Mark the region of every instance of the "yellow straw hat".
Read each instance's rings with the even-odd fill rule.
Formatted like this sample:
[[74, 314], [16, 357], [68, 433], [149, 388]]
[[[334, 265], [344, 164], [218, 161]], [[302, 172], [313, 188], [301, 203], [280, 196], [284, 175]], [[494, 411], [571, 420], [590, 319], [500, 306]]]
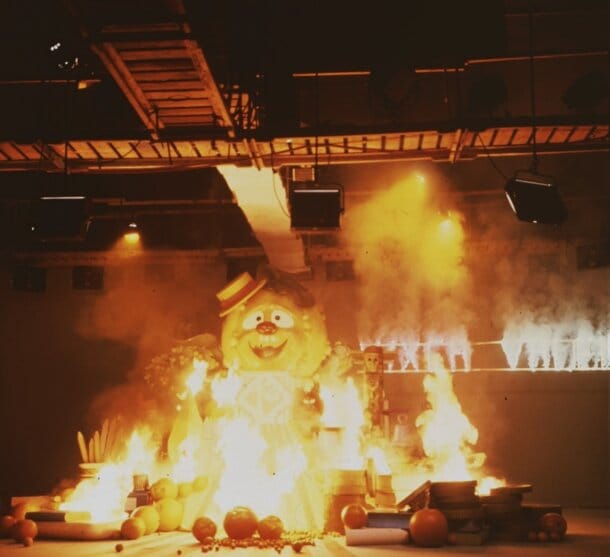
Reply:
[[220, 303], [220, 317], [224, 317], [240, 305], [248, 300], [258, 292], [266, 284], [267, 280], [262, 279], [256, 282], [248, 272], [244, 272], [231, 281], [221, 290], [215, 295]]

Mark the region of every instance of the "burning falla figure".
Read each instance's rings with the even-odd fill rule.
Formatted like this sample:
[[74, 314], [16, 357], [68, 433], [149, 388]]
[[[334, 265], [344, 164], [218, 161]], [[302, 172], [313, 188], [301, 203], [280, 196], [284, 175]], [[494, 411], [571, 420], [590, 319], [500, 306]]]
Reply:
[[[292, 528], [320, 528], [321, 524], [319, 479], [312, 467], [316, 459], [315, 432], [319, 426], [323, 407], [319, 391], [318, 376], [331, 353], [323, 315], [310, 293], [295, 281], [270, 267], [257, 281], [245, 272], [228, 284], [217, 294], [222, 316], [221, 350], [226, 371], [209, 378], [212, 401], [211, 413], [204, 412], [200, 437], [205, 440], [203, 471], [210, 479], [210, 500], [202, 501], [196, 512], [208, 512], [214, 507], [221, 511], [240, 505], [250, 506], [258, 515], [279, 514]], [[182, 442], [175, 423], [170, 440], [176, 448], [174, 456], [179, 455]], [[181, 431], [194, 431], [185, 425]]]

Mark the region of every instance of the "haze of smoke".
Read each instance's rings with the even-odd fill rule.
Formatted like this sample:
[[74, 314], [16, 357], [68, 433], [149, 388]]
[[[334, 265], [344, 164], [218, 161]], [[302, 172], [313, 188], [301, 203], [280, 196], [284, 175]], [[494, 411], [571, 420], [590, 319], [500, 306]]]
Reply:
[[[572, 211], [569, 223], [562, 229], [533, 225], [517, 221], [504, 205], [489, 203], [478, 213], [477, 238], [493, 248], [487, 258], [479, 258], [473, 253], [468, 261], [481, 296], [481, 314], [489, 316], [494, 323], [495, 334], [505, 338], [514, 345], [507, 355], [510, 365], [517, 365], [520, 347], [525, 346], [530, 367], [542, 367], [573, 368], [576, 362], [563, 353], [562, 341], [588, 337], [590, 342], [597, 344], [607, 338], [610, 331], [610, 272], [608, 268], [590, 269], [577, 269], [576, 246], [586, 243], [595, 243], [595, 238], [588, 240], [581, 234], [603, 218], [593, 206], [584, 212]], [[591, 346], [586, 349], [589, 356], [581, 355], [594, 366], [608, 362], [609, 346]], [[587, 367], [586, 362], [581, 359], [578, 367]], [[495, 263], [488, 264], [492, 257]]]
[[469, 318], [469, 274], [463, 262], [464, 250], [464, 233], [461, 222], [461, 215], [455, 210], [448, 211], [439, 204], [436, 188], [416, 175], [412, 175], [393, 184], [368, 201], [349, 210], [344, 223], [345, 235], [354, 255], [354, 264], [360, 286], [360, 303], [359, 320], [361, 339], [388, 341], [397, 339], [424, 340], [429, 338], [454, 334], [462, 328]]
[[[122, 267], [109, 270], [104, 293], [98, 297], [88, 311], [80, 316], [79, 333], [88, 337], [113, 339], [137, 347], [137, 356], [133, 369], [129, 370], [124, 383], [100, 393], [93, 401], [90, 412], [92, 421], [100, 421], [106, 417], [123, 416], [127, 429], [141, 420], [152, 426], [165, 424], [174, 413], [166, 413], [175, 407], [178, 375], [192, 363], [185, 361], [192, 351], [190, 347], [183, 354], [170, 352], [181, 341], [202, 333], [216, 333], [219, 323], [215, 294], [225, 282], [224, 267], [181, 264], [154, 268], [135, 264], [127, 264]], [[211, 334], [205, 336], [204, 343], [211, 348], [217, 339]], [[169, 355], [163, 360], [162, 354]]]

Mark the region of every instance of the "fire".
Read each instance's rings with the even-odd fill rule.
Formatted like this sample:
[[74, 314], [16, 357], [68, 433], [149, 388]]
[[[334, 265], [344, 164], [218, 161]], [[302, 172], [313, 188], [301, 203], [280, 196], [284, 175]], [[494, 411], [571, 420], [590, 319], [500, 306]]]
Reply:
[[[453, 389], [453, 382], [451, 374], [444, 366], [440, 355], [432, 353], [430, 366], [435, 371], [424, 378], [424, 387], [430, 407], [419, 415], [415, 422], [422, 440], [423, 449], [426, 455], [431, 478], [436, 481], [462, 481], [482, 478], [481, 468], [486, 458], [485, 453], [475, 452], [473, 448], [478, 441], [478, 431], [471, 423], [464, 413]], [[496, 485], [502, 485], [502, 480], [488, 479], [479, 486], [479, 493]]]
[[207, 362], [195, 359], [193, 361], [193, 371], [187, 378], [185, 382], [187, 388], [191, 395], [195, 396], [202, 390], [208, 366]]
[[521, 360], [527, 362], [527, 368], [533, 371], [540, 369], [551, 370], [585, 370], [610, 368], [610, 328], [602, 324], [596, 328], [587, 319], [577, 319], [572, 321], [561, 321], [541, 323], [529, 322], [511, 322], [507, 325], [501, 344], [510, 368], [517, 369]]
[[80, 512], [85, 511], [90, 513], [92, 522], [109, 522], [121, 520], [126, 516], [124, 509], [125, 501], [133, 486], [133, 475], [150, 471], [155, 461], [156, 449], [150, 441], [151, 435], [147, 429], [141, 432], [134, 431], [128, 443], [124, 458], [115, 463], [104, 463], [98, 470], [94, 470], [94, 477], [85, 478], [79, 482], [69, 499], [60, 505], [60, 509]]
[[218, 406], [221, 407], [230, 406], [235, 400], [241, 386], [241, 382], [233, 367], [228, 370], [226, 377], [218, 376], [213, 379], [211, 383], [212, 396]]
[[337, 383], [332, 386], [320, 386], [320, 396], [324, 405], [324, 410], [320, 420], [326, 428], [340, 429], [338, 444], [333, 449], [332, 459], [335, 468], [346, 469], [362, 469], [364, 465], [364, 458], [362, 452], [362, 429], [365, 423], [363, 408], [357, 389], [352, 379], [348, 378], [344, 384]]

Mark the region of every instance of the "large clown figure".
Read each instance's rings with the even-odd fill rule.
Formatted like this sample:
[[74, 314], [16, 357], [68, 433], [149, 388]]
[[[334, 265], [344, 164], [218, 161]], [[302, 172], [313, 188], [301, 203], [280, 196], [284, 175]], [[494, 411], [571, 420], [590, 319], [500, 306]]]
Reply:
[[247, 273], [243, 273], [217, 294], [221, 307], [221, 317], [226, 317], [222, 331], [222, 348], [226, 366], [236, 366], [242, 371], [283, 371], [299, 377], [311, 377], [329, 352], [329, 348], [323, 315], [308, 292], [297, 283], [269, 269], [266, 277], [256, 281]]
[[225, 318], [222, 329], [221, 345], [225, 366], [239, 374], [243, 385], [237, 401], [242, 410], [258, 423], [282, 422], [295, 417], [290, 415], [294, 410], [295, 394], [301, 394], [301, 402], [307, 399], [306, 393], [311, 392], [315, 385], [316, 374], [322, 362], [330, 352], [324, 317], [310, 293], [291, 278], [268, 267], [263, 278], [255, 280], [247, 273], [241, 274], [217, 294], [221, 309], [220, 315]]

